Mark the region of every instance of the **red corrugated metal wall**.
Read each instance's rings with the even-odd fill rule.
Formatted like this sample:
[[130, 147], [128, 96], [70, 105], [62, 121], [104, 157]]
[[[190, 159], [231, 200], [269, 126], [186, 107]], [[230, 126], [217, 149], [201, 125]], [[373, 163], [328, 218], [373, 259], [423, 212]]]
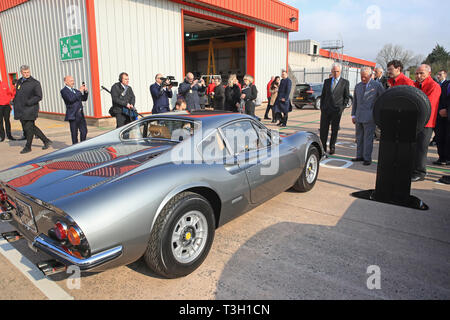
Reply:
[[[291, 31], [298, 31], [299, 21], [299, 10], [288, 5], [280, 1], [274, 0], [253, 0], [249, 1], [237, 0], [197, 0], [196, 3], [211, 6], [251, 18], [260, 20], [271, 24], [276, 25]], [[290, 21], [291, 17], [297, 18], [295, 22]]]
[[2, 12], [16, 6], [29, 1], [30, 0], [0, 0], [0, 12]]

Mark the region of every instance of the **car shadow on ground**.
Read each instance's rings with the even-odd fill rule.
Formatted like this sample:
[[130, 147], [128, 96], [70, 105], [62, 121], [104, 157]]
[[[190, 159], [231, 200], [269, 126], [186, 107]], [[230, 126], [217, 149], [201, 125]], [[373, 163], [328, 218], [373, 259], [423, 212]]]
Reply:
[[[448, 272], [450, 257], [450, 222], [444, 206], [432, 206], [433, 201], [441, 203], [448, 201], [450, 193], [440, 190], [421, 190], [419, 193], [430, 202], [431, 211], [420, 211], [363, 200], [355, 200], [345, 213], [342, 219], [334, 226], [311, 225], [286, 222], [279, 223], [261, 231], [243, 244], [227, 263], [218, 281], [216, 299], [223, 300], [232, 299], [236, 300], [247, 299], [265, 300], [270, 299], [285, 299], [289, 300], [310, 299], [450, 299], [450, 276]], [[374, 266], [379, 268], [379, 273], [372, 271]], [[376, 288], [378, 282], [380, 289]]]

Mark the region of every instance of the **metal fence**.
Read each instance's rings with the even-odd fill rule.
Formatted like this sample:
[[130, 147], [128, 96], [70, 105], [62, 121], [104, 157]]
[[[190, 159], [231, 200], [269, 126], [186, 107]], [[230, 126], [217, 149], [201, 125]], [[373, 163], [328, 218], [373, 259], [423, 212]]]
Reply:
[[[330, 69], [326, 68], [310, 69], [305, 68], [301, 69], [293, 70], [290, 76], [293, 77], [293, 81], [295, 84], [304, 83], [323, 83], [324, 80], [330, 77]], [[360, 69], [356, 68], [348, 67], [344, 66], [343, 68], [341, 77], [349, 80], [350, 84], [350, 91], [353, 92], [356, 84], [360, 82]]]

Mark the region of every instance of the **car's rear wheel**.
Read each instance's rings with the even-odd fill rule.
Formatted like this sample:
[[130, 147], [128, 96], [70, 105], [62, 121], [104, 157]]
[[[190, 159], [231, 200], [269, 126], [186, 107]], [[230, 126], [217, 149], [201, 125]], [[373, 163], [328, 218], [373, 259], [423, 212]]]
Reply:
[[144, 255], [144, 259], [147, 265], [157, 274], [167, 278], [176, 278], [188, 275], [200, 266], [208, 254], [214, 238], [215, 230], [215, 219], [213, 210], [210, 204], [203, 196], [190, 192], [183, 192], [174, 197], [164, 208], [158, 217], [152, 230], [147, 249]]
[[296, 191], [301, 192], [307, 192], [311, 190], [314, 186], [317, 180], [319, 172], [320, 164], [320, 159], [319, 152], [317, 148], [313, 146], [311, 146], [308, 151], [308, 153], [305, 165], [301, 175], [294, 185], [293, 187]]
[[321, 106], [321, 99], [322, 98], [318, 97], [315, 102], [314, 107], [316, 110], [320, 110]]

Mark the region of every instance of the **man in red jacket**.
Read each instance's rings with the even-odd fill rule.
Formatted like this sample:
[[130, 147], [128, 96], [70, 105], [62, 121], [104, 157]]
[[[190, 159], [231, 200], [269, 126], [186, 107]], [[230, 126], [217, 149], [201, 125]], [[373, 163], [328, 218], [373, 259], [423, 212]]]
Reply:
[[388, 85], [389, 87], [393, 87], [397, 86], [404, 85], [414, 86], [414, 81], [407, 77], [403, 74], [403, 67], [404, 69], [402, 62], [398, 60], [394, 60], [390, 62], [389, 62], [387, 66], [387, 71], [389, 76]]
[[[10, 114], [11, 110], [10, 103], [14, 97], [7, 83], [0, 81], [0, 142], [3, 142], [5, 139], [5, 128], [6, 130], [6, 135], [8, 139], [12, 141], [17, 140], [12, 137], [11, 131]], [[5, 127], [3, 126], [3, 122], [5, 123]]]
[[415, 165], [412, 176], [412, 182], [421, 181], [425, 179], [428, 148], [436, 121], [441, 93], [441, 87], [431, 78], [431, 68], [429, 65], [423, 64], [416, 71], [416, 78], [415, 87], [423, 91], [427, 96], [431, 104], [431, 113], [430, 118], [423, 131], [418, 134], [417, 139], [416, 150]]

